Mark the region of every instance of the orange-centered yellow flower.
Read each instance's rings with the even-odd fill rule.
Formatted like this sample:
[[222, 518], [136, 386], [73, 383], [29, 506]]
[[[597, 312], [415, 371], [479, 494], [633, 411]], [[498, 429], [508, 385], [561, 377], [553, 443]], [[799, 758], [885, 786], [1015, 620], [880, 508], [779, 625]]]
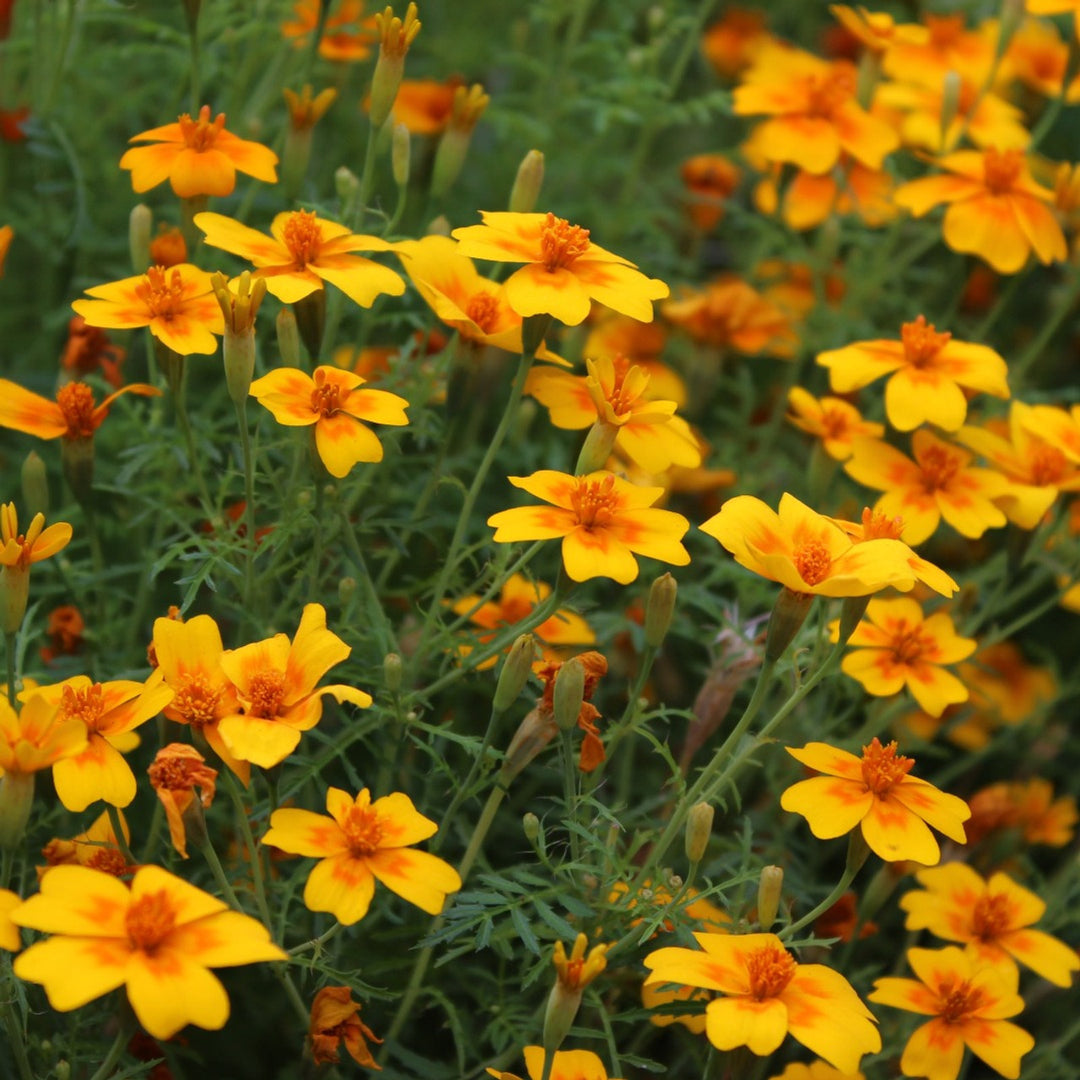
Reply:
[[1035, 1046], [1035, 1040], [1025, 1031], [1007, 1020], [1023, 1011], [1024, 1001], [1017, 992], [1017, 975], [1015, 968], [1010, 975], [992, 967], [980, 967], [959, 948], [950, 947], [940, 950], [908, 949], [907, 959], [918, 980], [889, 977], [878, 979], [868, 1000], [933, 1018], [912, 1033], [899, 1064], [904, 1075], [932, 1080], [957, 1080], [966, 1046], [991, 1069], [1012, 1080], [1021, 1076], [1021, 1058]]
[[[913, 555], [907, 545], [888, 535], [856, 542], [833, 520], [816, 513], [790, 494], [782, 495], [778, 514], [754, 496], [738, 496], [726, 501], [719, 512], [699, 527], [702, 531], [718, 540], [735, 558], [739, 564], [798, 593], [836, 597], [865, 596], [890, 586], [907, 592], [914, 585], [916, 575], [910, 562]], [[946, 578], [929, 583], [951, 595], [956, 585]]]
[[326, 627], [326, 613], [321, 603], [306, 604], [293, 642], [284, 633], [222, 654], [221, 667], [234, 686], [241, 711], [223, 718], [218, 728], [234, 757], [268, 768], [280, 763], [297, 747], [302, 732], [312, 728], [321, 720], [323, 695], [330, 694], [340, 703], [348, 702], [363, 708], [372, 705], [371, 695], [347, 685], [315, 686], [330, 668], [346, 660], [352, 649]]
[[168, 268], [152, 266], [143, 274], [85, 290], [92, 299], [81, 299], [72, 303], [72, 307], [89, 325], [109, 329], [128, 329], [146, 326], [166, 346], [181, 355], [214, 353], [217, 349], [216, 335], [224, 334], [224, 321], [221, 309], [213, 293], [210, 274], [192, 265], [184, 263]]
[[0, 564], [6, 572], [28, 572], [31, 565], [55, 555], [67, 545], [72, 535], [72, 526], [65, 522], [57, 522], [45, 529], [45, 514], [39, 513], [35, 515], [26, 534], [19, 533], [17, 513], [14, 502], [0, 505]]
[[174, 192], [181, 198], [192, 198], [203, 195], [224, 196], [231, 194], [235, 187], [237, 171], [269, 183], [276, 182], [277, 155], [261, 144], [241, 139], [225, 130], [225, 113], [220, 113], [212, 120], [209, 106], [203, 105], [196, 120], [183, 113], [177, 122], [146, 131], [131, 138], [130, 142], [149, 142], [157, 145], [128, 149], [120, 160], [120, 168], [131, 170], [133, 190], [138, 193], [147, 191], [168, 179]]
[[[545, 1073], [546, 1054], [542, 1046], [526, 1046], [523, 1051], [529, 1080], [542, 1080], [546, 1075], [549, 1080], [617, 1080], [608, 1076], [604, 1064], [596, 1054], [585, 1050], [574, 1050], [556, 1051], [553, 1056], [550, 1071]], [[517, 1075], [488, 1067], [487, 1073], [498, 1080], [522, 1080]]]
[[377, 436], [363, 421], [399, 426], [409, 424], [404, 411], [409, 403], [398, 395], [364, 386], [365, 380], [357, 374], [329, 365], [317, 367], [313, 376], [295, 368], [279, 368], [251, 383], [250, 394], [272, 413], [277, 422], [286, 426], [314, 426], [315, 445], [323, 464], [331, 475], [342, 479], [358, 462], [377, 462], [383, 459], [383, 447]]
[[560, 939], [555, 944], [552, 960], [559, 981], [568, 991], [580, 991], [596, 979], [606, 967], [606, 953], [610, 944], [599, 944], [588, 950], [588, 937], [583, 933], [578, 933], [569, 958], [567, 957], [564, 944]]
[[940, 849], [928, 825], [961, 844], [966, 841], [963, 823], [971, 814], [965, 802], [909, 774], [915, 760], [898, 755], [895, 741], [883, 747], [876, 737], [862, 751], [862, 758], [824, 743], [812, 742], [800, 749], [786, 748], [797, 761], [825, 775], [803, 780], [786, 789], [781, 798], [782, 809], [803, 815], [818, 839], [830, 839], [842, 836], [859, 826], [868, 847], [887, 862], [910, 860], [933, 866], [940, 861]]
[[87, 745], [86, 726], [79, 719], [61, 716], [56, 705], [45, 698], [32, 696], [21, 704], [18, 712], [12, 707], [5, 692], [0, 698], [0, 777], [4, 778], [28, 775], [53, 766], [62, 759], [80, 753]]
[[158, 396], [162, 391], [147, 384], [129, 384], [109, 395], [99, 404], [95, 405], [93, 390], [83, 382], [70, 382], [59, 389], [54, 401], [32, 392], [7, 379], [0, 379], [0, 426], [30, 434], [45, 439], [63, 438], [70, 441], [91, 438], [108, 414], [113, 401], [124, 393], [132, 392], [145, 396]]
[[886, 374], [891, 376], [886, 384], [885, 405], [889, 421], [897, 430], [910, 431], [928, 422], [950, 432], [961, 428], [967, 413], [967, 400], [961, 388], [988, 393], [1001, 398], [1008, 398], [1007, 366], [1003, 358], [988, 346], [955, 341], [949, 332], [939, 332], [921, 316], [901, 326], [901, 341], [877, 340], [861, 342], [819, 354], [816, 362], [829, 369], [832, 389], [841, 394], [860, 389]]
[[766, 1056], [778, 1050], [787, 1033], [823, 1059], [849, 1074], [857, 1069], [862, 1055], [880, 1050], [881, 1042], [873, 1017], [844, 977], [823, 965], [797, 963], [776, 935], [766, 933], [737, 935], [695, 932], [694, 936], [702, 950], [677, 947], [662, 948], [649, 954], [643, 962], [651, 971], [645, 985], [671, 983], [713, 990], [723, 994], [705, 1006], [707, 1039], [723, 1052], [745, 1045], [755, 1055]]
[[283, 211], [273, 219], [270, 237], [221, 214], [203, 212], [194, 216], [194, 222], [205, 234], [205, 242], [251, 261], [257, 269], [254, 276], [267, 278], [267, 291], [285, 303], [294, 303], [331, 283], [362, 307], [370, 307], [379, 294], [402, 295], [405, 288], [403, 280], [392, 270], [354, 253], [358, 251], [390, 251], [395, 246], [377, 237], [350, 233], [347, 227], [319, 217], [312, 211]]
[[667, 284], [640, 273], [634, 264], [592, 243], [590, 231], [549, 213], [481, 212], [484, 224], [455, 229], [451, 235], [459, 241], [461, 255], [499, 262], [527, 263], [511, 275], [504, 285], [510, 306], [523, 317], [548, 314], [568, 325], [579, 325], [590, 312], [591, 300], [643, 322], [651, 322], [653, 315], [652, 303], [669, 295]]
[[954, 862], [917, 872], [916, 877], [923, 890], [908, 891], [900, 900], [900, 907], [908, 913], [905, 925], [908, 930], [927, 929], [939, 938], [964, 944], [973, 962], [1014, 969], [1016, 963], [1023, 964], [1057, 986], [1069, 987], [1074, 972], [1080, 970], [1080, 959], [1074, 949], [1048, 934], [1030, 927], [1045, 914], [1047, 903], [1000, 871], [987, 881], [965, 863]]
[[409, 796], [398, 792], [373, 801], [366, 787], [354, 799], [341, 789], [329, 788], [326, 801], [329, 816], [298, 809], [283, 809], [273, 812], [270, 829], [261, 842], [287, 852], [321, 859], [308, 876], [303, 899], [309, 910], [330, 912], [345, 926], [363, 919], [370, 907], [376, 879], [404, 899], [432, 915], [441, 913], [447, 895], [461, 888], [461, 878], [449, 864], [429, 853], [412, 850], [410, 846], [435, 834], [438, 825], [417, 812]]
[[493, 540], [500, 542], [562, 538], [562, 557], [568, 576], [576, 582], [607, 576], [623, 584], [633, 581], [639, 572], [634, 553], [676, 565], [686, 565], [691, 559], [680, 541], [690, 526], [682, 515], [651, 507], [663, 493], [662, 487], [639, 488], [607, 471], [597, 471], [581, 477], [550, 470], [542, 470], [527, 477], [509, 477], [510, 483], [553, 505], [515, 508], [492, 515], [486, 523], [497, 529]]
[[945, 243], [954, 251], [977, 254], [1000, 273], [1011, 274], [1021, 270], [1032, 250], [1042, 264], [1065, 260], [1067, 253], [1065, 238], [1049, 204], [1053, 203], [1054, 193], [1033, 180], [1022, 151], [987, 149], [983, 151], [965, 150], [949, 154], [939, 160], [944, 174], [914, 180], [896, 189], [893, 201], [919, 218], [941, 203], [949, 203], [943, 226]]
[[842, 461], [850, 457], [854, 438], [861, 436], [880, 438], [885, 434], [884, 426], [877, 423], [865, 421], [857, 408], [841, 398], [827, 396], [817, 399], [801, 387], [792, 387], [787, 399], [791, 410], [787, 417], [788, 421], [800, 429], [820, 439], [825, 452], [834, 460]]
[[221, 901], [156, 866], [139, 868], [130, 885], [107, 873], [80, 866], [58, 866], [43, 877], [40, 892], [11, 913], [16, 924], [53, 935], [27, 949], [15, 960], [15, 974], [26, 981], [43, 984], [51, 1006], [59, 1012], [71, 1011], [123, 985], [139, 1023], [156, 1039], [169, 1039], [188, 1023], [214, 1031], [223, 1027], [231, 1011], [226, 990], [209, 969], [289, 958], [271, 940], [267, 929], [251, 917], [229, 909]]

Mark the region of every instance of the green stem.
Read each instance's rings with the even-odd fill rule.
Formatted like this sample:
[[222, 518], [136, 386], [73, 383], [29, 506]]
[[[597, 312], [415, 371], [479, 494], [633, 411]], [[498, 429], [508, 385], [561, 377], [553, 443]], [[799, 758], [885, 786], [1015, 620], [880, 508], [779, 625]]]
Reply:
[[438, 834], [431, 846], [431, 851], [437, 851], [442, 841], [449, 835], [450, 827], [463, 802], [469, 797], [474, 782], [483, 765], [495, 731], [506, 711], [497, 711], [493, 708], [477, 754], [464, 781], [457, 785], [457, 790], [448, 809], [442, 817]]
[[111, 827], [115, 836], [117, 845], [126, 862], [130, 866], [136, 865], [136, 860], [124, 835], [118, 808], [111, 804], [106, 804], [106, 810]]
[[239, 819], [242, 836], [249, 855], [252, 871], [252, 876], [257, 906], [262, 920], [272, 933], [271, 916], [267, 900], [260, 850], [253, 835], [245, 804], [236, 780], [230, 772], [225, 771], [225, 780], [229, 795]]
[[849, 860], [839, 881], [830, 893], [816, 906], [809, 912], [797, 921], [781, 929], [777, 936], [784, 940], [788, 940], [804, 927], [812, 925], [817, 919], [835, 905], [848, 890], [862, 864], [852, 865]]
[[313, 952], [318, 953], [324, 945], [336, 935], [342, 927], [340, 923], [335, 922], [328, 930], [318, 937], [303, 943], [288, 950], [290, 957], [302, 955], [307, 952]]
[[[31, 1068], [21, 1020], [16, 1008], [16, 995], [12, 992], [5, 992], [3, 1005], [4, 1021], [20, 1080], [34, 1080], [34, 1074]], [[15, 977], [11, 968], [11, 960], [5, 955], [4, 962], [4, 983], [14, 985]]]
[[217, 884], [230, 907], [238, 911], [244, 911], [234, 890], [225, 873], [219, 858], [211, 842], [207, 840], [199, 846], [210, 867]]
[[202, 467], [188, 413], [186, 403], [187, 366], [184, 357], [177, 357], [179, 364], [179, 379], [172, 383], [175, 415], [186, 445], [190, 469], [195, 479], [204, 512], [212, 522], [214, 515], [214, 505], [209, 493]]
[[134, 1032], [134, 1025], [127, 1015], [129, 1011], [125, 1005], [124, 1010], [125, 1015], [119, 1025], [117, 1034], [107, 1054], [96, 1071], [90, 1080], [105, 1080], [112, 1072], [114, 1068], [121, 1058]]
[[1041, 354], [1054, 335], [1066, 319], [1074, 310], [1074, 303], [1080, 293], [1080, 272], [1074, 272], [1066, 294], [1060, 298], [1056, 310], [1042, 324], [1037, 335], [1017, 361], [1010, 364], [1009, 371], [1014, 396], [1029, 367]]
[[10, 704], [14, 710], [17, 704], [16, 681], [16, 636], [14, 632], [5, 633], [5, 645], [7, 676], [7, 695]]
[[246, 400], [241, 403], [235, 403], [235, 412], [240, 433], [245, 485], [245, 502], [246, 554], [243, 593], [244, 609], [250, 620], [252, 613], [255, 549], [257, 544], [255, 522], [254, 467], [250, 433], [246, 417]]
[[573, 864], [577, 865], [580, 858], [580, 839], [575, 828], [570, 827], [576, 823], [578, 799], [577, 778], [573, 737], [573, 728], [560, 731], [560, 754], [562, 766], [565, 808], [565, 813], [568, 825], [567, 830], [569, 834], [571, 858]]

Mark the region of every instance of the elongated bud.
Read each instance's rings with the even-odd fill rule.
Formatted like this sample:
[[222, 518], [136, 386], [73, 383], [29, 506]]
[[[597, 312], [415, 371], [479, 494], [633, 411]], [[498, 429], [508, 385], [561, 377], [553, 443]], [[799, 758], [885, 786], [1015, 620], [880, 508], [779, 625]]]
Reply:
[[462, 86], [456, 88], [451, 118], [438, 146], [433, 169], [431, 191], [434, 197], [441, 198], [450, 188], [463, 168], [474, 128], [491, 100], [478, 83], [467, 90]]
[[584, 697], [585, 683], [585, 668], [579, 659], [573, 658], [562, 665], [556, 675], [553, 697], [553, 713], [556, 723], [561, 730], [567, 731], [573, 728], [577, 723]]
[[604, 468], [613, 448], [620, 429], [617, 425], [598, 419], [591, 426], [579, 454], [575, 468], [575, 475], [582, 476]]
[[805, 620], [814, 596], [809, 594], [795, 592], [785, 586], [778, 596], [769, 620], [765, 652], [765, 662], [769, 664], [774, 663], [783, 655]]
[[279, 312], [276, 318], [276, 333], [278, 346], [283, 366], [298, 368], [301, 364], [300, 337], [296, 318], [291, 308], [283, 307]]
[[373, 131], [378, 131], [390, 115], [404, 73], [404, 60], [409, 48], [421, 29], [421, 24], [417, 17], [417, 5], [410, 2], [404, 20], [393, 15], [392, 7], [388, 5], [383, 12], [375, 15], [377, 29], [380, 36], [380, 50], [372, 80], [369, 115]]
[[231, 291], [225, 275], [218, 272], [211, 276], [212, 288], [224, 316], [223, 355], [227, 386], [230, 397], [238, 409], [245, 406], [253, 376], [255, 360], [255, 336], [254, 323], [260, 305], [268, 288], [264, 278], [253, 279], [249, 271], [244, 271], [237, 280], [236, 293]]
[[672, 621], [677, 595], [677, 582], [668, 571], [656, 578], [651, 586], [645, 614], [644, 639], [647, 646], [651, 648], [659, 648], [663, 642]]
[[351, 208], [360, 190], [360, 179], [350, 170], [346, 166], [341, 166], [334, 172], [335, 191], [340, 201], [345, 209]]
[[845, 873], [853, 875], [864, 865], [870, 853], [870, 849], [865, 839], [861, 828], [857, 828], [850, 833], [846, 860]]
[[526, 154], [519, 166], [509, 201], [509, 211], [517, 213], [528, 213], [533, 211], [538, 201], [544, 177], [544, 154], [534, 148]]
[[388, 653], [384, 658], [383, 665], [384, 683], [387, 689], [392, 695], [399, 692], [402, 684], [403, 664], [401, 656], [396, 653]]
[[1025, 0], [1003, 0], [1001, 9], [995, 55], [996, 59], [1004, 56], [1015, 33], [1024, 17], [1026, 5]]
[[392, 172], [395, 184], [400, 190], [408, 186], [410, 171], [411, 138], [408, 128], [403, 124], [396, 124], [393, 130], [391, 156]]
[[535, 640], [532, 634], [522, 634], [515, 640], [501, 668], [493, 701], [493, 711], [497, 713], [503, 712], [510, 708], [520, 695], [532, 671], [532, 664], [535, 657]]
[[129, 217], [129, 251], [133, 269], [138, 274], [144, 274], [150, 265], [150, 253], [152, 222], [152, 213], [149, 207], [140, 203], [131, 210]]
[[685, 831], [685, 847], [686, 857], [692, 866], [698, 864], [704, 856], [710, 839], [715, 813], [713, 806], [704, 802], [699, 802], [690, 809], [687, 819]]
[[774, 865], [763, 867], [759, 880], [757, 907], [759, 925], [763, 931], [768, 931], [775, 921], [779, 908], [782, 892], [784, 873], [782, 868]]
[[523, 830], [527, 839], [535, 848], [540, 834], [540, 821], [537, 815], [531, 811], [523, 815], [522, 822]]
[[356, 579], [350, 575], [346, 575], [339, 579], [337, 589], [339, 604], [346, 605], [356, 593], [358, 586]]
[[867, 608], [871, 597], [867, 596], [864, 597], [846, 597], [842, 603], [839, 630], [839, 642], [844, 645], [850, 638], [859, 624]]
[[292, 306], [301, 339], [312, 359], [316, 362], [320, 354], [326, 320], [326, 288], [320, 288], [294, 302]]
[[31, 518], [40, 513], [47, 515], [49, 507], [49, 491], [46, 466], [43, 460], [36, 451], [30, 451], [24, 459], [21, 470], [21, 483], [24, 505]]
[[283, 187], [288, 198], [295, 198], [300, 192], [310, 162], [313, 131], [314, 126], [330, 107], [337, 95], [337, 91], [331, 88], [325, 89], [313, 98], [311, 85], [304, 85], [300, 94], [284, 88], [283, 93], [288, 107], [290, 119], [281, 161]]
[[12, 771], [0, 776], [0, 849], [11, 850], [19, 847], [25, 834], [33, 802], [35, 778], [35, 772], [24, 773]]

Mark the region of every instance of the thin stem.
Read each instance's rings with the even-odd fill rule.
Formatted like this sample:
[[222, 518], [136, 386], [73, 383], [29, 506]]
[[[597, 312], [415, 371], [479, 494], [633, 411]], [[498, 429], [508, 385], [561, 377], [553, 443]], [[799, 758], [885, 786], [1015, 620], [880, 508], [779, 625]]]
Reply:
[[[22, 1024], [16, 1008], [16, 995], [12, 993], [4, 993], [5, 1000], [3, 1004], [4, 1022], [20, 1080], [34, 1080], [34, 1075], [30, 1065]], [[10, 958], [4, 957], [5, 983], [14, 984], [15, 978], [12, 971]]]
[[244, 609], [250, 618], [253, 593], [255, 550], [257, 544], [255, 520], [254, 467], [250, 433], [246, 417], [246, 400], [241, 403], [235, 403], [236, 418], [240, 433], [245, 485], [245, 502], [246, 554], [243, 593]]
[[106, 810], [111, 827], [115, 836], [117, 845], [127, 864], [131, 866], [136, 864], [136, 860], [125, 837], [118, 808], [111, 804], [106, 804]]
[[124, 1012], [125, 1014], [118, 1027], [117, 1034], [106, 1056], [90, 1080], [105, 1080], [110, 1075], [126, 1049], [135, 1027], [127, 1015], [128, 1010], [125, 1006]]
[[244, 801], [236, 780], [230, 772], [225, 772], [226, 787], [239, 819], [242, 836], [249, 855], [256, 901], [260, 916], [267, 928], [271, 929], [271, 916], [267, 900], [260, 850], [254, 838]]
[[205, 843], [201, 843], [199, 846], [210, 867], [214, 877], [226, 900], [231, 907], [238, 911], [244, 911], [234, 890], [225, 873], [219, 858], [211, 842], [207, 839]]
[[809, 912], [797, 921], [781, 929], [777, 936], [783, 940], [790, 939], [800, 930], [812, 924], [839, 901], [847, 891], [858, 872], [859, 867], [853, 867], [849, 865], [845, 869], [839, 881], [830, 893], [816, 906]]
[[463, 782], [457, 785], [457, 790], [448, 809], [442, 818], [438, 835], [431, 845], [431, 850], [436, 851], [450, 831], [450, 827], [462, 803], [469, 797], [473, 783], [481, 769], [492, 741], [494, 733], [506, 711], [497, 711], [493, 708], [479, 748], [470, 769]]
[[576, 830], [571, 826], [576, 823], [578, 798], [577, 777], [572, 728], [561, 731], [560, 754], [562, 764], [565, 810], [568, 827], [572, 863], [576, 865], [580, 857], [580, 839]]
[[310, 940], [287, 950], [290, 957], [302, 955], [307, 952], [313, 952], [318, 953], [324, 945], [338, 933], [343, 926], [336, 921], [328, 930], [318, 937]]
[[16, 636], [14, 632], [5, 633], [5, 645], [7, 676], [7, 694], [10, 705], [15, 709], [17, 700], [16, 687]]
[[176, 418], [187, 448], [190, 469], [195, 479], [204, 513], [212, 520], [214, 516], [214, 504], [209, 493], [197, 448], [186, 405], [187, 366], [184, 362], [184, 358], [180, 357], [181, 371], [178, 387], [174, 385], [174, 406]]
[[1010, 364], [1009, 373], [1012, 381], [1014, 394], [1030, 366], [1040, 355], [1067, 317], [1073, 313], [1075, 300], [1080, 293], [1080, 273], [1074, 273], [1066, 295], [1060, 298], [1056, 309], [1043, 323], [1037, 335], [1017, 361]]

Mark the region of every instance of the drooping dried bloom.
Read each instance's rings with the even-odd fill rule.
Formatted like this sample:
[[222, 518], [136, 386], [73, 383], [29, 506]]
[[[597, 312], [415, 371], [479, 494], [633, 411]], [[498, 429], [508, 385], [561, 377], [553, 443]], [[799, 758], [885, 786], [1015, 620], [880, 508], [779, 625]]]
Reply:
[[196, 802], [195, 788], [199, 788], [198, 803], [201, 809], [209, 809], [215, 796], [217, 771], [206, 764], [204, 758], [195, 748], [185, 744], [172, 743], [159, 750], [148, 770], [150, 781], [164, 809], [173, 846], [182, 858], [187, 858], [188, 821], [191, 820], [193, 806]]
[[101, 329], [90, 325], [78, 314], [70, 319], [68, 326], [68, 338], [60, 359], [61, 370], [69, 380], [76, 380], [100, 371], [103, 378], [116, 390], [123, 384], [120, 367], [126, 356], [126, 350], [112, 343]]
[[308, 1034], [310, 1048], [316, 1065], [340, 1063], [338, 1048], [342, 1043], [351, 1057], [362, 1067], [380, 1070], [381, 1066], [376, 1063], [367, 1045], [368, 1040], [377, 1043], [383, 1042], [359, 1018], [361, 1005], [354, 1001], [350, 987], [328, 986], [319, 990], [312, 1003]]

